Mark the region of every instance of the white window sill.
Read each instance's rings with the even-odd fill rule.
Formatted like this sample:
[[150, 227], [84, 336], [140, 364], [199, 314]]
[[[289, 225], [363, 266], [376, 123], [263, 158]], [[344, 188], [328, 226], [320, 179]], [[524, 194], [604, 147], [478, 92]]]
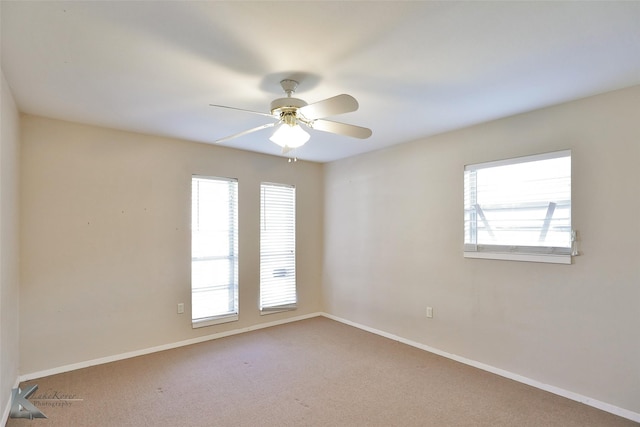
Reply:
[[266, 315], [284, 312], [289, 311], [293, 311], [297, 309], [297, 307], [296, 306], [293, 306], [289, 307], [269, 308], [262, 309], [260, 312], [260, 315]]
[[470, 252], [464, 251], [464, 257], [468, 258], [502, 260], [545, 263], [564, 264], [572, 264], [571, 255], [530, 254], [507, 253], [487, 252]]
[[233, 314], [231, 315], [218, 317], [201, 319], [201, 320], [192, 321], [192, 327], [193, 329], [221, 324], [236, 321], [238, 320], [238, 314]]

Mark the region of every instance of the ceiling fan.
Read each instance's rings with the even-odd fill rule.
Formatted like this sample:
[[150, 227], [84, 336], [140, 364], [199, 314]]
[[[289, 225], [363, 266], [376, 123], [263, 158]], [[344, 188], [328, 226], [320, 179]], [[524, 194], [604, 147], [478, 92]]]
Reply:
[[358, 110], [358, 102], [351, 95], [343, 94], [310, 104], [301, 99], [292, 96], [298, 85], [297, 81], [290, 79], [284, 79], [280, 83], [287, 97], [272, 100], [270, 107], [270, 113], [266, 113], [215, 104], [210, 104], [210, 106], [230, 109], [262, 115], [276, 120], [269, 123], [228, 136], [218, 139], [214, 143], [220, 143], [264, 129], [273, 127], [277, 128], [269, 139], [283, 148], [284, 153], [301, 146], [309, 140], [310, 136], [300, 125], [316, 130], [363, 139], [369, 138], [373, 134], [370, 129], [349, 124], [327, 120], [324, 118]]

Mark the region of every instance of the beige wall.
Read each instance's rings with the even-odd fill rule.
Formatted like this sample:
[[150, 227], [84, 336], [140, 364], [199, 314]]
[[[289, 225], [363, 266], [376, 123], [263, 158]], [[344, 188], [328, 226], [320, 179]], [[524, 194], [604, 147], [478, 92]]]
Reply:
[[[345, 319], [634, 412], [640, 412], [640, 219], [640, 86], [480, 125], [334, 163], [325, 166], [325, 257], [323, 292], [326, 312]], [[572, 266], [463, 258], [463, 165], [562, 149], [572, 149], [573, 225], [579, 232], [581, 253]], [[425, 318], [426, 305], [434, 307], [434, 319]]]
[[[19, 292], [19, 132], [19, 115], [9, 87], [0, 69], [0, 117], [1, 121], [0, 150], [0, 417], [9, 416], [5, 412], [11, 400], [11, 390], [15, 385], [18, 376], [19, 354], [18, 318]], [[1, 424], [4, 418], [0, 418]]]
[[[24, 115], [22, 119], [22, 278], [20, 306], [21, 375], [255, 325], [321, 311], [320, 285], [322, 252], [323, 181], [321, 165], [307, 162], [287, 163], [286, 159], [208, 145], [124, 132]], [[233, 177], [239, 180], [239, 249], [240, 321], [192, 330], [190, 316], [190, 196], [192, 174]], [[295, 184], [297, 188], [297, 250], [299, 307], [296, 311], [262, 316], [258, 313], [259, 281], [259, 185], [261, 181]], [[185, 302], [186, 314], [177, 315], [176, 305]]]

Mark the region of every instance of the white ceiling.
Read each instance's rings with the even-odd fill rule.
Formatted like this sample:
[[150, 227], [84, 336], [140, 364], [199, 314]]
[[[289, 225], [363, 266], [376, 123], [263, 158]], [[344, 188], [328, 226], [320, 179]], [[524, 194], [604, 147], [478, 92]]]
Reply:
[[[199, 2], [171, 1], [107, 2], [1, 1], [2, 68], [21, 112], [138, 132], [210, 143], [217, 139], [269, 122], [268, 117], [211, 107], [210, 102], [268, 113], [270, 101], [283, 95], [278, 81], [291, 76], [301, 80], [296, 95], [310, 103], [346, 92], [360, 102], [360, 110], [330, 119], [372, 128], [373, 136], [365, 141], [312, 130], [312, 139], [295, 153], [299, 159], [326, 162], [439, 133], [591, 95], [640, 84], [640, 2], [377, 2], [357, 1], [331, 2]], [[268, 140], [268, 129], [223, 143], [231, 147], [279, 155], [280, 148]]]

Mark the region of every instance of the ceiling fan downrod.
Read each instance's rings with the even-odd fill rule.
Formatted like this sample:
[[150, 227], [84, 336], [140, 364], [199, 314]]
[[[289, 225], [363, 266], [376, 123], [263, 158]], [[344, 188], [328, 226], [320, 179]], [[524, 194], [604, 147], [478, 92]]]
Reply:
[[295, 91], [298, 85], [298, 82], [294, 80], [288, 79], [282, 79], [280, 83], [284, 91], [287, 95], [287, 97], [292, 97], [293, 93], [295, 93]]

